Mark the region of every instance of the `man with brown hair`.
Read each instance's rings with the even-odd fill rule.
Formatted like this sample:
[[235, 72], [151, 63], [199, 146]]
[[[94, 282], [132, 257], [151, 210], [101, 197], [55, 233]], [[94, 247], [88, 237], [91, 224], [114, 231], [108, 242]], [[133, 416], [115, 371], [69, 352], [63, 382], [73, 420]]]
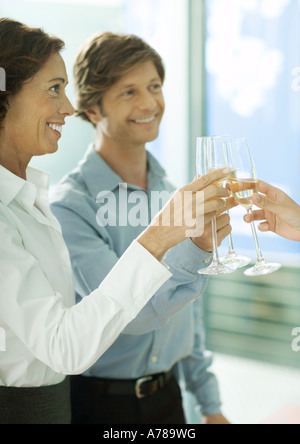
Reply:
[[[77, 299], [83, 298], [102, 281], [132, 240], [142, 232], [151, 220], [154, 211], [175, 189], [166, 179], [166, 173], [145, 148], [145, 144], [157, 138], [165, 107], [162, 89], [165, 73], [163, 63], [157, 52], [141, 39], [135, 36], [105, 33], [95, 35], [82, 46], [74, 66], [74, 72], [78, 115], [93, 124], [96, 129], [96, 138], [82, 162], [55, 189], [52, 208], [61, 223], [65, 239], [69, 249], [76, 285]], [[217, 380], [208, 370], [212, 361], [211, 353], [205, 352], [201, 297], [208, 278], [198, 275], [197, 270], [209, 265], [212, 257], [211, 224], [207, 224], [201, 237], [189, 238], [165, 256], [164, 260], [174, 275], [162, 288], [101, 359], [83, 375], [72, 379], [73, 423], [132, 424], [181, 424], [185, 422], [179, 381], [184, 379], [186, 386], [195, 396], [208, 423], [228, 423], [221, 413]], [[217, 219], [219, 243], [230, 233], [229, 217], [222, 213]], [[234, 204], [229, 200], [223, 211]]]

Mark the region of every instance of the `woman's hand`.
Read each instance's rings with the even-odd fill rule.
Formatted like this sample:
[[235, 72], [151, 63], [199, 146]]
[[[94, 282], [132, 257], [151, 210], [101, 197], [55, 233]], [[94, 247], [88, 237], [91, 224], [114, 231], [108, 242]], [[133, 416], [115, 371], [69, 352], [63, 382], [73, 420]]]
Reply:
[[274, 187], [267, 183], [259, 181], [258, 186], [258, 191], [264, 194], [255, 194], [253, 197], [253, 203], [261, 209], [253, 212], [253, 217], [248, 215], [244, 218], [247, 223], [251, 223], [251, 220], [258, 221], [264, 221], [259, 226], [260, 231], [265, 232], [271, 231], [289, 240], [300, 241], [300, 206], [295, 202], [285, 193], [279, 189]]
[[168, 250], [188, 238], [198, 238], [205, 234], [205, 226], [212, 220], [214, 216], [218, 215], [227, 210], [227, 203], [225, 199], [228, 199], [231, 193], [222, 186], [218, 186], [218, 182], [224, 180], [232, 171], [228, 169], [222, 170], [215, 171], [195, 180], [185, 187], [177, 191], [172, 198], [162, 210], [154, 219], [151, 224], [137, 240], [160, 261]]

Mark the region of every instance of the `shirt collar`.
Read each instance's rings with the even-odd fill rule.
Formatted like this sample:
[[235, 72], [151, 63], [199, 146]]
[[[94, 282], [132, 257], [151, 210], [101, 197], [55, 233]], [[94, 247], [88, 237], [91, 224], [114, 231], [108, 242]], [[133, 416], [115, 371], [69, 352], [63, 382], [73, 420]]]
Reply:
[[28, 167], [26, 171], [27, 180], [24, 180], [0, 165], [0, 199], [7, 207], [13, 200], [17, 199], [26, 206], [33, 206], [36, 199], [37, 188], [43, 189], [47, 191], [49, 186], [49, 175], [33, 168]]
[[[88, 149], [85, 156], [79, 165], [82, 175], [91, 195], [92, 195], [95, 199], [100, 191], [113, 191], [118, 187], [120, 183], [124, 183], [121, 177], [117, 175], [103, 159], [97, 153], [94, 148], [94, 144], [91, 144]], [[148, 191], [152, 189], [161, 180], [167, 176], [165, 171], [154, 157], [147, 151], [148, 171]], [[132, 185], [133, 188], [137, 189], [137, 187]]]
[[161, 180], [165, 179], [167, 175], [165, 170], [155, 158], [148, 152], [147, 151], [148, 169], [148, 186], [149, 190], [154, 190], [156, 192], [155, 187]]

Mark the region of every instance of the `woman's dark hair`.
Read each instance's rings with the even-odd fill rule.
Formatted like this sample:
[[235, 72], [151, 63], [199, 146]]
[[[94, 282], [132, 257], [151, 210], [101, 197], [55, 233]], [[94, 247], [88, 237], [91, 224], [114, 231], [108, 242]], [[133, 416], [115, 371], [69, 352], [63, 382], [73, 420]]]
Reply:
[[9, 97], [15, 95], [21, 90], [24, 83], [32, 78], [42, 67], [47, 62], [53, 51], [61, 51], [65, 45], [61, 39], [53, 37], [46, 33], [41, 29], [35, 28], [31, 28], [19, 22], [6, 18], [0, 18], [0, 67], [5, 75], [5, 91], [0, 91], [0, 129], [9, 108]]

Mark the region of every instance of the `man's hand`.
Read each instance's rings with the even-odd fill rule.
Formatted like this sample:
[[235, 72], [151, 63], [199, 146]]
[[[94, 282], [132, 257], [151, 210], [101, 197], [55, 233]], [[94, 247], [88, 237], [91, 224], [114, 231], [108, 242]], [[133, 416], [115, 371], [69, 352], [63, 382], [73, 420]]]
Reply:
[[264, 182], [259, 181], [258, 186], [258, 191], [264, 194], [255, 194], [253, 197], [253, 203], [261, 209], [253, 212], [253, 217], [248, 215], [244, 218], [247, 223], [251, 223], [251, 220], [258, 221], [264, 221], [259, 226], [260, 231], [265, 232], [271, 231], [287, 239], [300, 242], [300, 206], [295, 202], [284, 192]]
[[231, 424], [222, 414], [219, 414], [215, 415], [211, 415], [203, 418], [203, 421], [205, 425], [229, 425]]
[[[232, 230], [232, 228], [230, 225], [230, 219], [229, 215], [223, 213], [238, 205], [233, 198], [229, 198], [226, 202], [226, 207], [222, 210], [217, 212], [217, 226], [218, 246], [220, 246], [224, 239], [228, 237]], [[193, 243], [204, 251], [209, 252], [213, 252], [212, 228], [212, 224], [210, 221], [205, 227], [204, 232], [202, 236], [197, 238], [192, 238]]]

